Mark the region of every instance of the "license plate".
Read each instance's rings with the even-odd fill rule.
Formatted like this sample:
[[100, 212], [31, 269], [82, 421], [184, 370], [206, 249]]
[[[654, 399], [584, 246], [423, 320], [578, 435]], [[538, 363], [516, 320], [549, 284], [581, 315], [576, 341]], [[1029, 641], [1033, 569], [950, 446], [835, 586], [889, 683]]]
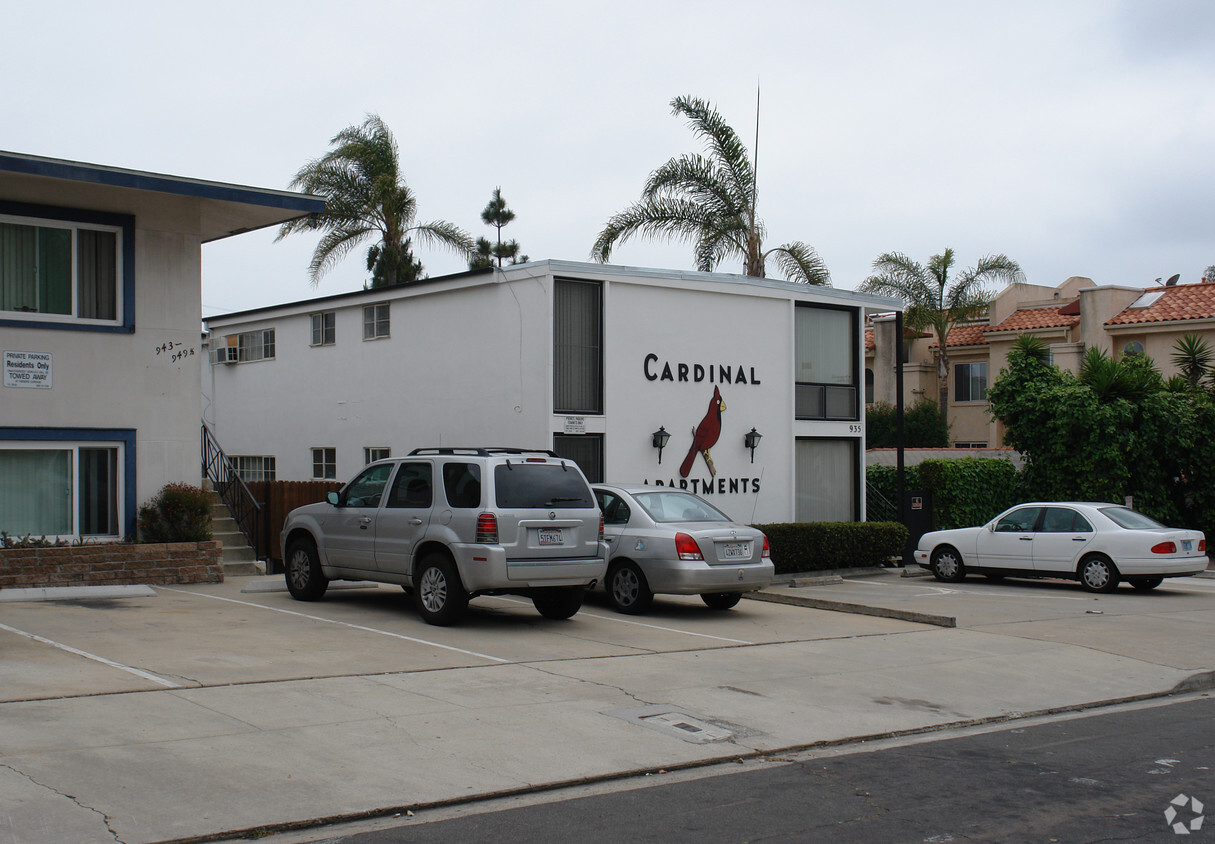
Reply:
[[742, 542], [740, 543], [724, 543], [720, 546], [721, 552], [720, 559], [730, 560], [737, 559], [749, 559], [751, 555], [750, 542]]
[[1193, 540], [1182, 540], [1181, 542], [1182, 550], [1188, 552], [1192, 550]]
[[538, 542], [540, 546], [559, 546], [564, 544], [563, 533], [563, 529], [538, 529]]

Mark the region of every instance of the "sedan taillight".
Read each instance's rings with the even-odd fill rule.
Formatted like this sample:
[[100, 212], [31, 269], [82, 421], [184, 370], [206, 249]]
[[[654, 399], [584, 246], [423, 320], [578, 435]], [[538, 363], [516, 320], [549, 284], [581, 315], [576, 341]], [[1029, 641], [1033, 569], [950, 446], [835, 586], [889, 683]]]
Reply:
[[483, 513], [478, 516], [476, 531], [476, 543], [483, 544], [498, 544], [498, 527], [496, 516], [491, 513]]
[[676, 550], [678, 558], [682, 561], [703, 561], [703, 556], [694, 538], [685, 533], [677, 533], [675, 538]]
[[1174, 554], [1177, 550], [1176, 544], [1172, 541], [1165, 541], [1155, 545], [1150, 549], [1153, 554]]
[[769, 541], [765, 534], [763, 541], [762, 558], [770, 558], [771, 556]]
[[1206, 542], [1205, 538], [1200, 540], [1199, 541], [1198, 545], [1198, 549], [1201, 553], [1206, 551]]

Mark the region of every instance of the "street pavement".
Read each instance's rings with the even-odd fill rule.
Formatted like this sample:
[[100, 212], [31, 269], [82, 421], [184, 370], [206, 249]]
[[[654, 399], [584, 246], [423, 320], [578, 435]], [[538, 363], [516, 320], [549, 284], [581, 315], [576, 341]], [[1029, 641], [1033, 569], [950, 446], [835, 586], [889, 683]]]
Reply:
[[322, 836], [323, 825], [558, 787], [899, 736], [1209, 688], [1215, 675], [1215, 579], [1172, 579], [1153, 592], [1091, 596], [1070, 582], [970, 580], [952, 586], [890, 570], [777, 586], [727, 612], [710, 611], [696, 598], [659, 598], [648, 616], [621, 617], [596, 598], [569, 622], [545, 620], [522, 598], [479, 597], [460, 627], [436, 628], [421, 623], [403, 591], [385, 586], [336, 584], [320, 603], [296, 603], [282, 590], [281, 577], [231, 578], [226, 582], [49, 601], [0, 601], [0, 842], [190, 841], [300, 829]]

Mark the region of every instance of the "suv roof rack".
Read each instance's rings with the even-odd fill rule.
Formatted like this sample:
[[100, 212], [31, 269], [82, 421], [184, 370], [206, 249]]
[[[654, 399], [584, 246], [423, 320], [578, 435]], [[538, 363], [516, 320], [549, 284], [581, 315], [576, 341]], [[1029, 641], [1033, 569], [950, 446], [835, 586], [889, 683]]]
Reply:
[[536, 449], [509, 447], [425, 447], [423, 448], [416, 448], [410, 452], [410, 456], [419, 455], [473, 455], [478, 456], [540, 454], [560, 459], [556, 453], [547, 449]]

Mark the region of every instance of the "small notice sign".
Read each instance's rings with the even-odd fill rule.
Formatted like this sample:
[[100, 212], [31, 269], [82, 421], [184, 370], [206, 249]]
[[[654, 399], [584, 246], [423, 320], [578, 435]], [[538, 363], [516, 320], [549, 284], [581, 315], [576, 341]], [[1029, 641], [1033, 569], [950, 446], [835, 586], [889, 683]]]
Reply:
[[564, 418], [564, 434], [586, 434], [586, 418], [583, 416], [568, 416]]
[[922, 497], [914, 496], [911, 499], [911, 509], [916, 510], [923, 510], [923, 501]]
[[46, 353], [4, 350], [3, 355], [4, 387], [16, 387], [50, 389], [52, 385], [52, 354]]

